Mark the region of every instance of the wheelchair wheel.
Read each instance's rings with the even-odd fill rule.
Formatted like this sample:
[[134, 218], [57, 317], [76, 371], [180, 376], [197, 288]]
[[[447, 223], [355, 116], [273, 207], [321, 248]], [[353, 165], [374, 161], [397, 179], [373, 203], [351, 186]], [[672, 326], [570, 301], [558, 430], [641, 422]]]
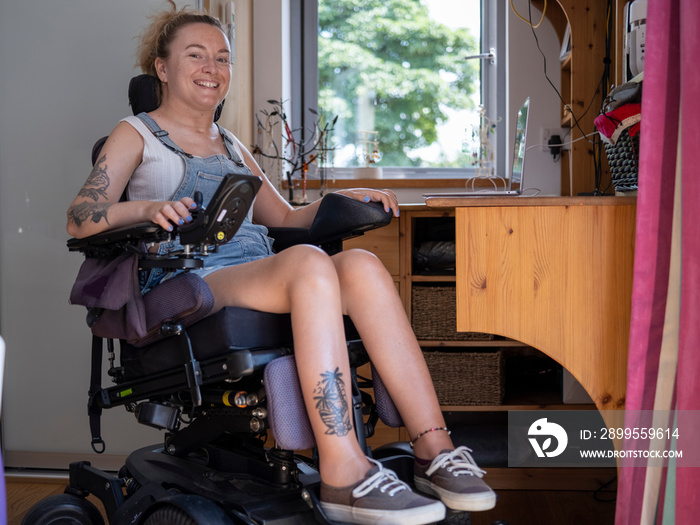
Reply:
[[149, 516], [144, 523], [144, 525], [204, 525], [200, 524], [181, 509], [173, 506], [166, 506], [158, 509]]
[[89, 501], [81, 497], [70, 494], [61, 494], [46, 498], [35, 505], [31, 508], [22, 521], [22, 525], [104, 525], [104, 521], [102, 516], [98, 509]]

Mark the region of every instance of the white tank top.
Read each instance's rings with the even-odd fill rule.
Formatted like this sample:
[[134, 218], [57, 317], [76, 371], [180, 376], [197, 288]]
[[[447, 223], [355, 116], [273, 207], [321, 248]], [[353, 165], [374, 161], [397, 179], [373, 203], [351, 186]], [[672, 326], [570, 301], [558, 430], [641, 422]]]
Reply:
[[140, 119], [135, 116], [130, 116], [122, 120], [132, 126], [142, 137], [144, 141], [144, 146], [142, 162], [134, 171], [127, 187], [128, 200], [143, 200], [162, 201], [171, 200], [176, 191], [183, 181], [185, 174], [185, 162], [181, 156], [164, 146]]

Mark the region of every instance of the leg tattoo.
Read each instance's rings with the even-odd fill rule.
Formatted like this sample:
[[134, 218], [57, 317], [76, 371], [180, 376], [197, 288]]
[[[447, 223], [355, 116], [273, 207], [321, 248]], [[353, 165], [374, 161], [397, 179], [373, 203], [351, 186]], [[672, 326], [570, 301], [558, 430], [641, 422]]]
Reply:
[[346, 436], [352, 429], [352, 425], [346, 395], [344, 382], [338, 367], [333, 372], [329, 371], [321, 374], [321, 379], [314, 390], [316, 405], [322, 420], [328, 428], [326, 434], [331, 435]]

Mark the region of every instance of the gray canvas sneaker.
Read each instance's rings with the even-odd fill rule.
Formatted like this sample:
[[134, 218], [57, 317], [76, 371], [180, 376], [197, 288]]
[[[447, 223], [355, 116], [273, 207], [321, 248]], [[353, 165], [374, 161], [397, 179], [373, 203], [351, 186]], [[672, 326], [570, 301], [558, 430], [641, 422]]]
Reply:
[[486, 472], [479, 468], [471, 456], [469, 448], [462, 446], [452, 451], [448, 450], [442, 452], [428, 465], [420, 465], [417, 460], [414, 464], [414, 482], [418, 491], [436, 496], [450, 509], [468, 511], [482, 511], [492, 509], [496, 502], [496, 496], [492, 489], [481, 479]]
[[383, 468], [380, 463], [368, 458], [375, 466], [370, 469], [364, 479], [350, 486], [337, 488], [321, 483], [321, 507], [329, 520], [357, 524], [416, 525], [433, 523], [443, 520], [446, 514], [445, 506], [439, 501], [414, 493], [407, 484], [399, 480], [393, 471]]

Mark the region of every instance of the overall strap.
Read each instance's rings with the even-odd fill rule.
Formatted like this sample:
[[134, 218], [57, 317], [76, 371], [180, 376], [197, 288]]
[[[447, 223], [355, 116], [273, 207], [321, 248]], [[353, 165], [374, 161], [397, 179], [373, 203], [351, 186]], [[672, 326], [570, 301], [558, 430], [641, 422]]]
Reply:
[[244, 166], [244, 163], [242, 159], [242, 153], [239, 148], [237, 144], [233, 141], [226, 131], [217, 123], [217, 127], [222, 138], [224, 145], [226, 149], [228, 158], [233, 162], [240, 167]]
[[169, 136], [168, 131], [162, 130], [155, 120], [146, 113], [143, 112], [136, 115], [149, 129], [156, 138], [166, 147], [176, 153], [187, 158], [193, 158], [193, 155], [187, 153], [176, 144], [172, 140]]
[[[169, 136], [168, 132], [160, 128], [156, 121], [146, 113], [143, 112], [137, 115], [137, 116], [149, 129], [156, 138], [165, 146], [176, 153], [190, 159], [194, 157], [180, 148]], [[216, 123], [218, 129], [227, 153], [228, 158], [233, 162], [240, 167], [244, 166], [241, 153], [238, 147], [221, 126]]]

